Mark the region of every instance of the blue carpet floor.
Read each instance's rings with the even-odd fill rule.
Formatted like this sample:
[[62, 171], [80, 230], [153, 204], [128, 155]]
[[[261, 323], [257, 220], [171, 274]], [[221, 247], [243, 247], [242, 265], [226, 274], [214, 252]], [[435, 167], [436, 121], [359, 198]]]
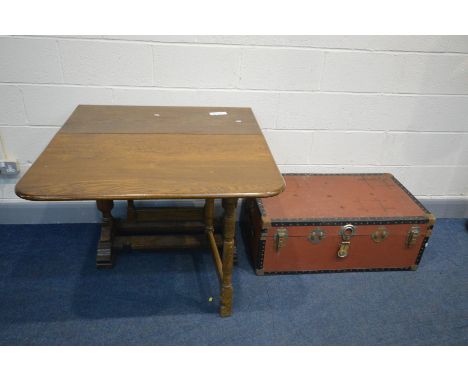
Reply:
[[0, 345], [468, 345], [468, 236], [462, 219], [439, 219], [417, 272], [386, 272], [268, 276], [260, 277], [255, 275], [240, 244], [239, 261], [234, 274], [235, 300], [233, 317], [223, 319], [218, 316], [218, 285], [210, 254], [206, 251], [147, 254], [122, 254], [113, 270], [96, 270], [94, 263], [100, 226], [91, 224], [47, 225], [0, 225], [1, 250], [0, 261]]

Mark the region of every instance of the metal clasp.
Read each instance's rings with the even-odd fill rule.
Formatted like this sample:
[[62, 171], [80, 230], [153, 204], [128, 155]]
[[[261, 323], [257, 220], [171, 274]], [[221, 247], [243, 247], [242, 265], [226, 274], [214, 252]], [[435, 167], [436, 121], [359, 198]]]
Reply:
[[288, 236], [288, 232], [286, 228], [278, 228], [275, 235], [276, 249], [276, 251], [278, 251], [283, 247], [285, 246]]
[[319, 228], [316, 228], [310, 233], [309, 238], [310, 241], [315, 244], [319, 243], [320, 241], [324, 239], [326, 235], [324, 231]]
[[342, 241], [342, 242], [338, 251], [337, 256], [340, 258], [344, 258], [348, 256], [348, 252], [350, 245], [350, 241]]
[[355, 228], [352, 224], [348, 224], [344, 226], [343, 226], [340, 231], [340, 235], [342, 236], [342, 241], [340, 245], [340, 247], [336, 255], [340, 258], [344, 258], [348, 256], [348, 253], [350, 245], [350, 241], [351, 237], [355, 234]]
[[386, 228], [382, 226], [380, 227], [378, 227], [376, 231], [371, 234], [371, 237], [373, 241], [377, 243], [381, 242], [387, 238], [388, 234], [388, 232]]
[[413, 246], [417, 240], [420, 234], [420, 230], [419, 226], [413, 226], [409, 231], [407, 237], [406, 243], [406, 247], [409, 248]]

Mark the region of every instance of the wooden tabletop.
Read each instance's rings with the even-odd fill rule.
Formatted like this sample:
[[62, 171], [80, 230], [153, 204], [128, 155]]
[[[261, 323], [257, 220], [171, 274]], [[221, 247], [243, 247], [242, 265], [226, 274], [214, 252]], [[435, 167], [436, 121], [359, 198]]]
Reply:
[[97, 106], [79, 105], [36, 161], [16, 185], [16, 195], [29, 200], [88, 200], [111, 199], [115, 200], [138, 199], [255, 197], [267, 197], [276, 195], [284, 189], [284, 182], [250, 108], [198, 107], [117, 106]]

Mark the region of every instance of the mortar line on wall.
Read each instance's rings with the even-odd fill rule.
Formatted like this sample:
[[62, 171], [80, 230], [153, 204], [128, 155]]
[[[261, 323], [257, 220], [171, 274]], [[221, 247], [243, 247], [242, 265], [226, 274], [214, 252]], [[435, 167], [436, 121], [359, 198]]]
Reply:
[[244, 49], [243, 47], [240, 51], [239, 60], [238, 70], [238, 74], [236, 90], [240, 88], [242, 80], [243, 69], [244, 55]]
[[0, 123], [0, 128], [27, 128], [46, 127], [62, 127], [58, 125], [54, 125], [48, 124], [49, 125], [35, 124], [37, 125], [31, 124], [26, 125], [24, 124], [15, 125], [11, 124], [4, 124]]
[[[273, 123], [274, 127], [274, 129], [276, 129], [278, 125], [278, 121], [280, 113], [279, 114], [281, 102], [281, 94], [276, 94], [275, 108], [274, 109], [275, 111]], [[264, 130], [263, 128], [262, 130]]]
[[[350, 129], [344, 130], [338, 129], [334, 130], [326, 129], [298, 129], [276, 128], [262, 128], [262, 131], [270, 131], [293, 132], [315, 132], [338, 133], [385, 133], [385, 130], [358, 130]], [[435, 131], [415, 130], [411, 131], [403, 130], [389, 130], [388, 133], [390, 134], [394, 133], [405, 134], [444, 134], [451, 135], [455, 134], [462, 135], [468, 134], [468, 131]], [[63, 125], [45, 124], [38, 124], [18, 125], [4, 124], [0, 123], [0, 127], [19, 128], [61, 128]]]
[[373, 92], [330, 90], [291, 90], [275, 89], [233, 88], [207, 88], [181, 87], [147, 86], [123, 85], [101, 84], [85, 84], [63, 83], [41, 83], [21, 82], [13, 81], [9, 82], [5, 81], [0, 81], [0, 85], [10, 86], [15, 85], [47, 87], [64, 87], [107, 88], [111, 87], [116, 89], [137, 90], [150, 90], [173, 91], [194, 91], [235, 92], [281, 93], [304, 94], [328, 94], [333, 95], [338, 94], [349, 95], [390, 96], [413, 97], [468, 97], [468, 94], [446, 93], [403, 93], [381, 92]]
[[340, 133], [345, 133], [349, 132], [358, 133], [383, 133], [387, 132], [391, 134], [392, 133], [396, 133], [403, 134], [401, 133], [412, 134], [418, 134], [422, 133], [427, 134], [468, 134], [468, 131], [434, 131], [414, 130], [410, 131], [406, 130], [380, 130], [376, 129], [372, 130], [346, 129], [347, 130], [341, 129], [297, 129], [279, 128], [275, 129], [267, 128], [262, 128], [263, 131], [271, 131], [294, 132], [317, 132]]
[[324, 52], [322, 60], [322, 64], [320, 74], [318, 89], [318, 91], [321, 91], [322, 89], [322, 82], [324, 77], [324, 73], [327, 59], [327, 52]]
[[378, 154], [377, 155], [377, 164], [378, 166], [382, 166], [385, 158], [386, 149], [389, 147], [387, 144], [389, 137], [386, 130], [384, 130], [383, 133], [383, 138], [380, 143], [381, 146]]
[[381, 143], [383, 146], [378, 155], [378, 162], [380, 165], [384, 161], [386, 148], [390, 147], [389, 144], [390, 136], [388, 133], [388, 128], [389, 127], [385, 128], [384, 133], [383, 142]]
[[111, 87], [109, 88], [111, 92], [111, 101], [114, 106], [115, 104], [115, 98], [114, 89]]
[[433, 51], [418, 51], [391, 49], [337, 48], [304, 46], [296, 45], [278, 45], [254, 44], [218, 43], [196, 42], [167, 42], [161, 41], [135, 40], [131, 40], [112, 38], [96, 38], [74, 37], [48, 36], [37, 36], [25, 35], [23, 36], [6, 36], [10, 38], [23, 39], [51, 39], [69, 41], [79, 41], [109, 43], [158, 45], [189, 46], [214, 47], [230, 47], [234, 49], [248, 47], [266, 49], [273, 49], [310, 50], [334, 52], [347, 52], [370, 53], [376, 53], [394, 55], [394, 54], [411, 55], [433, 55], [466, 56], [468, 52], [457, 52], [449, 51], [445, 52]]
[[31, 124], [31, 120], [29, 117], [28, 112], [26, 106], [25, 97], [24, 92], [21, 86], [17, 85], [16, 85], [21, 95], [22, 102], [23, 104], [23, 108], [25, 116], [26, 121], [29, 126]]
[[64, 83], [65, 85], [65, 80], [63, 64], [63, 60], [60, 47], [59, 40], [55, 40], [58, 57], [60, 66], [60, 71], [63, 85]]
[[0, 128], [12, 128], [19, 129], [23, 128], [34, 129], [60, 129], [61, 127], [62, 126], [54, 125], [1, 125], [0, 123]]
[[153, 87], [155, 84], [155, 80], [156, 76], [155, 72], [156, 68], [155, 57], [155, 50], [151, 45], [150, 47], [152, 55], [152, 83]]

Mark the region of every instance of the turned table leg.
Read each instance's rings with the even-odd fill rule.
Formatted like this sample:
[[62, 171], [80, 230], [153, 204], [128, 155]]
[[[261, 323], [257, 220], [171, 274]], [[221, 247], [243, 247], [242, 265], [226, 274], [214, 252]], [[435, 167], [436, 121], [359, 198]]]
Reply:
[[113, 222], [113, 218], [111, 212], [114, 204], [112, 200], [96, 200], [97, 208], [101, 211], [102, 215], [101, 233], [98, 245], [96, 260], [96, 266], [98, 269], [107, 268], [112, 268], [114, 264], [114, 259], [112, 251]]
[[214, 217], [213, 219], [214, 211], [214, 204], [215, 200], [213, 199], [207, 199], [205, 200], [204, 213], [205, 231], [215, 232], [214, 231]]
[[234, 248], [235, 226], [235, 214], [237, 202], [237, 198], [230, 198], [228, 199], [223, 199], [222, 204], [224, 211], [223, 236], [222, 270], [221, 295], [220, 315], [223, 317], [227, 317], [231, 315], [232, 311], [232, 302], [233, 292], [232, 281], [233, 259]]

